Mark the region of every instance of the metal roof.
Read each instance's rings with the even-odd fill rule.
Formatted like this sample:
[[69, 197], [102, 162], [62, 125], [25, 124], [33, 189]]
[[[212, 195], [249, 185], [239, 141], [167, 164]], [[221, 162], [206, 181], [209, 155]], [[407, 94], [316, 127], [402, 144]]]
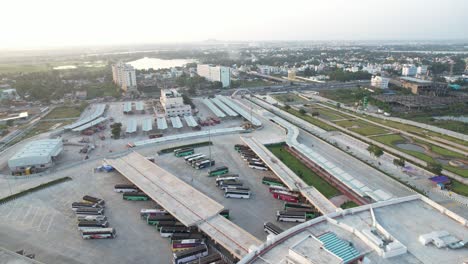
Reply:
[[419, 83], [424, 84], [431, 84], [432, 82], [433, 81], [424, 80], [412, 77], [400, 77], [400, 79], [411, 82]]
[[249, 113], [246, 111], [240, 106], [232, 100], [229, 98], [225, 96], [221, 96], [219, 95], [215, 97], [217, 98], [227, 105], [242, 116], [247, 120], [251, 122], [252, 124], [256, 126], [260, 126], [262, 125], [261, 121], [256, 118], [250, 113]]
[[107, 118], [105, 117], [100, 117], [95, 120], [81, 126], [73, 129], [71, 130], [75, 132], [80, 132], [87, 129], [99, 124], [107, 120]]
[[198, 124], [195, 120], [193, 116], [189, 115], [185, 116], [184, 117], [184, 118], [188, 126], [193, 127], [194, 127], [198, 126]]
[[173, 127], [176, 128], [182, 128], [183, 126], [182, 122], [178, 116], [174, 117], [171, 117], [170, 119]]
[[158, 129], [163, 130], [167, 129], [168, 128], [166, 120], [164, 117], [158, 117], [157, 120], [157, 125]]
[[123, 112], [131, 112], [132, 110], [132, 102], [126, 102], [124, 103]]
[[208, 99], [203, 99], [203, 103], [218, 117], [222, 118], [227, 116], [217, 107]]
[[129, 119], [127, 122], [126, 134], [127, 133], [135, 133], [137, 130], [137, 121], [134, 119]]
[[10, 168], [26, 166], [33, 165], [46, 164], [51, 162], [53, 157], [58, 156], [63, 149], [63, 144], [61, 139], [45, 139], [43, 140], [38, 140], [27, 143], [24, 147], [11, 158], [8, 161], [8, 165]]
[[153, 129], [152, 124], [152, 118], [145, 118], [144, 120], [143, 118], [142, 125], [142, 131], [147, 132], [152, 130]]
[[224, 128], [208, 130], [201, 131], [181, 134], [177, 134], [168, 136], [164, 136], [159, 138], [151, 139], [144, 140], [133, 143], [137, 146], [143, 146], [143, 145], [156, 143], [167, 142], [177, 140], [186, 140], [186, 139], [202, 137], [211, 135], [212, 136], [223, 134], [235, 133], [245, 131], [242, 127], [235, 127], [231, 128]]
[[217, 98], [212, 98], [211, 101], [217, 105], [220, 108], [228, 115], [234, 117], [239, 115], [234, 111], [231, 109]]
[[325, 248], [343, 260], [344, 263], [347, 263], [352, 260], [360, 256], [360, 253], [352, 246], [350, 242], [341, 239], [337, 237], [335, 233], [331, 232], [328, 232], [318, 237], [319, 240], [323, 243]]
[[139, 111], [143, 111], [144, 109], [144, 103], [141, 101], [135, 103], [136, 107], [136, 110]]
[[84, 125], [103, 115], [105, 110], [106, 106], [105, 104], [98, 104], [95, 109], [93, 113], [89, 116], [77, 121], [77, 122], [71, 124], [64, 127], [64, 129], [71, 129], [79, 127]]

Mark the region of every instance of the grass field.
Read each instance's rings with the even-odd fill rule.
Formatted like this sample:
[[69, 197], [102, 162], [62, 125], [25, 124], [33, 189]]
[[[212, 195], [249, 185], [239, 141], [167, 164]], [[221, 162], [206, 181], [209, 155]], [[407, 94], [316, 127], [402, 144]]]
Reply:
[[340, 208], [345, 209], [351, 208], [359, 206], [359, 205], [352, 201], [348, 201], [344, 203], [340, 206]]
[[330, 110], [325, 108], [308, 108], [308, 109], [310, 113], [317, 112], [319, 113], [319, 117], [326, 119], [330, 121], [340, 119], [350, 118], [348, 116], [342, 115], [335, 111]]
[[305, 103], [308, 101], [304, 99], [295, 94], [291, 93], [286, 93], [288, 94], [276, 94], [271, 96], [273, 97], [279, 101], [289, 103], [287, 102]]
[[[394, 148], [396, 148], [401, 151], [412, 156], [429, 163], [440, 163], [432, 157], [426, 154], [422, 153], [418, 151], [407, 150], [396, 147], [395, 144], [406, 142], [406, 139], [399, 135], [387, 135], [383, 136], [374, 137], [373, 139]], [[433, 152], [445, 157], [462, 158], [464, 157], [462, 155], [445, 149], [420, 141], [416, 141], [417, 143], [427, 145]], [[448, 171], [452, 172], [459, 175], [463, 177], [468, 177], [468, 170], [444, 164], [441, 166]]]
[[60, 106], [62, 107], [57, 107], [44, 117], [44, 119], [51, 119], [70, 118], [79, 117], [82, 111], [82, 107], [78, 106], [71, 107], [65, 106]]
[[[389, 133], [390, 131], [380, 127], [373, 125], [361, 120], [344, 120], [342, 121], [338, 121], [334, 123], [338, 125], [360, 134], [364, 136], [375, 135], [380, 134]], [[353, 126], [358, 126], [354, 129]]]
[[306, 182], [308, 185], [313, 186], [325, 196], [325, 197], [330, 198], [340, 194], [338, 190], [316, 174], [290, 153], [286, 151], [285, 146], [269, 146], [270, 151], [287, 166]]
[[302, 115], [299, 111], [296, 110], [291, 108], [289, 109], [282, 108], [282, 110], [286, 111], [291, 114], [295, 115], [295, 116], [300, 118], [310, 123], [327, 131], [331, 131], [336, 130], [335, 128], [319, 120], [318, 119], [306, 114]]
[[458, 194], [463, 195], [468, 197], [468, 185], [465, 185], [457, 181], [453, 180], [452, 181], [452, 191]]

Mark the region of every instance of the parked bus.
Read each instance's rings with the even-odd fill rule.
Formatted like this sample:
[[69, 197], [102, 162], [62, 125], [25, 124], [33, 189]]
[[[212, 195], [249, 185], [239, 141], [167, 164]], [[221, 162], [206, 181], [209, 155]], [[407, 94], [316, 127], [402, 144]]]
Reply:
[[195, 167], [195, 165], [196, 163], [201, 161], [209, 159], [205, 156], [207, 155], [202, 154], [201, 156], [197, 157], [194, 158], [190, 160], [191, 161], [187, 163], [193, 167]]
[[87, 221], [106, 221], [107, 219], [107, 217], [103, 215], [77, 215], [77, 220], [80, 221], [86, 220]]
[[181, 148], [183, 149], [178, 149], [174, 150], [174, 153], [176, 157], [182, 157], [194, 154], [194, 148]]
[[225, 192], [224, 196], [227, 198], [247, 199], [250, 198], [251, 193], [250, 192], [250, 191], [233, 190], [229, 190]]
[[164, 227], [185, 227], [182, 223], [175, 221], [161, 221], [155, 226], [158, 231], [159, 231]]
[[264, 222], [264, 231], [268, 233], [269, 234], [277, 235], [285, 230], [282, 230], [282, 229], [275, 225], [270, 222], [266, 222], [265, 224]]
[[171, 221], [176, 222], [176, 219], [171, 215], [150, 215], [146, 220], [148, 225], [156, 225], [160, 222], [165, 221]]
[[82, 215], [86, 213], [89, 213], [89, 215], [95, 215], [100, 214], [101, 216], [104, 212], [104, 209], [102, 208], [79, 208], [75, 210], [76, 215], [77, 214], [81, 214]]
[[239, 175], [237, 174], [224, 174], [223, 176], [219, 176], [216, 178], [216, 182], [218, 185], [218, 182], [228, 180], [234, 180], [239, 178]]
[[273, 186], [269, 186], [269, 192], [271, 193], [277, 190], [288, 191], [290, 191], [289, 188], [288, 188], [284, 186], [272, 185]]
[[262, 183], [270, 186], [276, 185], [274, 186], [284, 186], [284, 185], [281, 180], [276, 178], [268, 177], [265, 176], [264, 178], [263, 176]]
[[317, 211], [313, 210], [314, 209], [297, 208], [290, 208], [285, 211], [287, 212], [298, 212], [305, 213], [307, 218], [310, 219], [314, 218], [318, 215]]
[[190, 229], [184, 226], [165, 226], [167, 227], [162, 227], [160, 230], [160, 235], [163, 237], [170, 237], [175, 233], [190, 233]]
[[171, 247], [173, 252], [175, 252], [188, 249], [191, 248], [204, 244], [204, 239], [185, 239], [181, 240], [172, 240], [171, 243]]
[[228, 186], [223, 186], [223, 189], [225, 192], [230, 191], [250, 191], [250, 188], [248, 187], [240, 186], [236, 186], [226, 185]]
[[199, 157], [203, 157], [206, 156], [202, 153], [194, 153], [196, 154], [189, 155], [184, 157], [184, 160], [189, 163], [192, 162], [190, 161]]
[[303, 212], [293, 212], [281, 211], [277, 211], [277, 221], [288, 222], [305, 222], [307, 218], [306, 219], [306, 214]]
[[313, 209], [313, 206], [308, 204], [296, 203], [285, 203], [284, 206], [284, 210], [289, 210], [291, 208], [298, 208], [309, 209]]
[[209, 160], [200, 161], [202, 162], [197, 162], [197, 163], [195, 167], [197, 169], [202, 169], [213, 166], [215, 165], [215, 161], [213, 160], [207, 159]]
[[260, 163], [264, 164], [264, 163], [260, 158], [254, 157], [248, 157], [244, 160], [250, 163]]
[[229, 180], [224, 180], [218, 181], [217, 179], [216, 184], [218, 186], [230, 184], [237, 184], [242, 183], [242, 181], [238, 179], [227, 179]]
[[96, 221], [80, 221], [78, 224], [78, 228], [81, 230], [87, 228], [105, 228], [109, 226], [108, 222], [106, 221], [100, 221], [102, 222]]
[[135, 201], [145, 201], [149, 200], [149, 196], [142, 192], [139, 192], [135, 193], [125, 193], [123, 194], [123, 198], [124, 200]]
[[232, 183], [227, 183], [220, 186], [218, 187], [221, 189], [225, 191], [232, 190], [237, 190], [237, 188], [239, 188], [243, 187], [243, 183], [239, 182], [234, 182]]
[[230, 212], [229, 209], [225, 209], [223, 210], [219, 213], [220, 215], [225, 217], [225, 218], [229, 219]]
[[188, 264], [216, 264], [225, 263], [220, 254], [218, 253], [214, 253], [207, 256], [185, 263]]
[[235, 150], [237, 151], [241, 149], [249, 149], [249, 147], [247, 145], [235, 144], [234, 147]]
[[120, 193], [134, 192], [138, 192], [140, 191], [136, 185], [128, 184], [118, 184], [114, 186], [114, 191]]
[[202, 239], [205, 237], [200, 233], [175, 233], [170, 237], [171, 241], [175, 240], [190, 239]]
[[249, 163], [249, 165], [248, 165], [250, 168], [259, 170], [266, 171], [268, 170], [268, 167], [265, 165], [263, 165], [255, 163]]
[[293, 202], [297, 203], [299, 200], [299, 195], [294, 193], [283, 191], [278, 190], [274, 190], [272, 193], [274, 198], [277, 199], [279, 199], [288, 202]]
[[90, 228], [88, 229], [82, 230], [81, 233], [83, 239], [100, 239], [115, 238], [116, 236], [116, 232], [114, 228]]
[[204, 257], [208, 255], [208, 249], [206, 245], [201, 245], [196, 247], [181, 251], [174, 252], [173, 255], [173, 264], [182, 264]]
[[79, 208], [102, 208], [104, 207], [98, 204], [87, 203], [77, 202], [73, 202], [72, 205], [72, 210], [76, 211]]
[[86, 202], [97, 203], [97, 204], [104, 205], [105, 203], [106, 202], [102, 199], [94, 197], [88, 195], [84, 195], [86, 196], [83, 196], [82, 200]]
[[149, 215], [164, 214], [168, 214], [166, 210], [162, 209], [141, 209], [140, 212], [140, 217], [143, 219], [147, 219]]
[[229, 171], [228, 167], [224, 166], [221, 166], [209, 171], [209, 174], [210, 178], [212, 176], [217, 176], [225, 174], [227, 174]]

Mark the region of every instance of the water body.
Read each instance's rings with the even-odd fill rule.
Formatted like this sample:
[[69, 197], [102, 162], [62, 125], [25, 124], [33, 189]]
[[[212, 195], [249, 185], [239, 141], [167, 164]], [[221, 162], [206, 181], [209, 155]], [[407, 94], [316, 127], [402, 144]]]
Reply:
[[397, 147], [402, 149], [411, 151], [415, 151], [423, 153], [425, 152], [425, 149], [422, 147], [418, 145], [409, 143], [400, 143], [395, 145], [397, 146]]
[[163, 69], [175, 67], [179, 67], [185, 65], [185, 64], [195, 62], [195, 60], [185, 59], [179, 59], [165, 60], [156, 58], [152, 58], [144, 57], [144, 58], [137, 60], [129, 62], [127, 63], [131, 65], [136, 69], [141, 70], [146, 70], [151, 68], [156, 70], [159, 69]]
[[465, 123], [468, 123], [468, 116], [437, 116], [439, 117], [434, 117], [434, 119], [441, 120], [448, 120], [457, 121]]

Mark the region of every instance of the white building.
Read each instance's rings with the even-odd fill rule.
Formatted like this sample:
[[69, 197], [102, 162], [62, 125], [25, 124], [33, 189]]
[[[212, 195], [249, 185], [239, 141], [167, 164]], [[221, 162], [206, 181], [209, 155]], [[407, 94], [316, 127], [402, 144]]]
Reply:
[[417, 68], [413, 65], [403, 65], [402, 71], [402, 75], [405, 76], [415, 76], [417, 73]]
[[371, 86], [376, 87], [382, 89], [388, 89], [389, 81], [391, 79], [379, 76], [372, 76], [371, 81]]
[[290, 70], [288, 70], [288, 78], [289, 80], [293, 80], [296, 79], [296, 71], [294, 68]]
[[214, 66], [206, 64], [201, 64], [197, 65], [197, 74], [202, 77], [205, 77], [207, 80], [212, 81], [218, 81], [222, 83], [222, 87], [225, 88], [229, 87], [230, 85], [231, 71], [229, 67], [221, 66]]
[[179, 93], [174, 89], [162, 89], [161, 92], [160, 102], [164, 109], [167, 117], [183, 116], [187, 115], [191, 115], [191, 106], [183, 103], [183, 98], [182, 98], [180, 93]]
[[38, 140], [30, 142], [24, 146], [21, 150], [8, 160], [8, 166], [12, 172], [23, 172], [27, 170], [27, 168], [31, 168], [33, 170], [31, 172], [44, 170], [52, 166], [57, 156], [62, 152], [63, 148], [63, 144], [61, 139], [45, 139], [43, 140]]
[[0, 90], [0, 100], [9, 100], [18, 99], [19, 97], [16, 90], [17, 89], [11, 88], [7, 89]]
[[137, 86], [135, 69], [131, 65], [123, 63], [124, 62], [120, 62], [112, 66], [113, 81], [118, 85], [126, 92], [136, 92], [137, 90]]
[[427, 72], [428, 67], [426, 65], [422, 65], [418, 67], [417, 70], [417, 74], [420, 75], [425, 75]]

